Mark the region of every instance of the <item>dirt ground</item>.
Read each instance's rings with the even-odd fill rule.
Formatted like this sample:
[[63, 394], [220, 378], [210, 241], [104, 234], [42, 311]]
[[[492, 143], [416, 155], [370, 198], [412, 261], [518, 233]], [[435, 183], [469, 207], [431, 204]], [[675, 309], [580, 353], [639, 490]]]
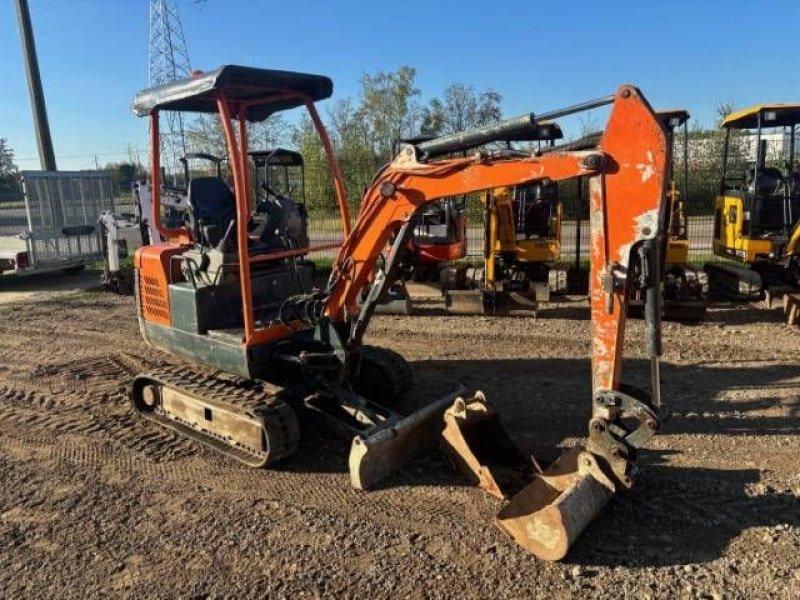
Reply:
[[[275, 471], [249, 470], [134, 417], [126, 404], [125, 386], [135, 372], [173, 360], [146, 348], [139, 338], [132, 299], [86, 292], [0, 305], [0, 597], [356, 597], [463, 597], [800, 598], [800, 331], [781, 324], [779, 314], [750, 307], [713, 307], [705, 325], [666, 324], [663, 396], [675, 414], [642, 455], [642, 475], [632, 491], [616, 498], [579, 540], [564, 563], [540, 562], [511, 544], [491, 522], [498, 505], [479, 490], [466, 486], [437, 456], [417, 460], [375, 492], [356, 492], [348, 485], [345, 444], [318, 432], [305, 436], [299, 454]], [[545, 462], [583, 436], [589, 412], [589, 330], [585, 305], [578, 300], [543, 309], [538, 320], [447, 317], [426, 304], [427, 317], [375, 317], [368, 341], [398, 350], [410, 360], [417, 380], [408, 404], [424, 403], [450, 390], [456, 382], [485, 391], [520, 444]], [[646, 386], [648, 365], [641, 358], [642, 324], [631, 325], [625, 381]]]
[[0, 274], [0, 305], [50, 297], [57, 295], [61, 295], [65, 292], [85, 290], [97, 287], [100, 277], [100, 271], [88, 269], [74, 274], [67, 274], [58, 271], [54, 272], [38, 273], [21, 277], [10, 273]]

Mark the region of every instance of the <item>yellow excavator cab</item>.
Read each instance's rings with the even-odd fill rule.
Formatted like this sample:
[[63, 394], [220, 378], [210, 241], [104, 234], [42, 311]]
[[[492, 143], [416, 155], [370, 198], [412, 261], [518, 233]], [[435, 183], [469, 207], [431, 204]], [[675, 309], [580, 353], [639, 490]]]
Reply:
[[[800, 281], [800, 269], [797, 258], [800, 253], [800, 171], [795, 163], [796, 130], [800, 120], [800, 104], [792, 103], [758, 104], [732, 113], [722, 121], [725, 137], [722, 175], [714, 206], [713, 254], [735, 260], [742, 264], [741, 268], [723, 265], [713, 265], [712, 287], [729, 296], [746, 299], [758, 299], [765, 293], [768, 299], [782, 295], [782, 290], [796, 288]], [[768, 156], [771, 144], [773, 149], [772, 156]]]

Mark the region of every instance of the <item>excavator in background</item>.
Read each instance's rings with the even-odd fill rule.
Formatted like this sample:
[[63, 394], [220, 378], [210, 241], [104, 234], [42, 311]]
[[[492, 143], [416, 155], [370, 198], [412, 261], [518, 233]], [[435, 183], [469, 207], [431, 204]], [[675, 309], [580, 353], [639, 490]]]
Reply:
[[[397, 279], [388, 288], [376, 306], [375, 313], [386, 314], [409, 315], [413, 313], [413, 301], [407, 287], [407, 281], [412, 280], [419, 283], [432, 282], [438, 285], [442, 268], [445, 264], [465, 258], [467, 253], [467, 218], [466, 195], [443, 198], [430, 204], [414, 216], [415, 224], [405, 251], [402, 257]], [[415, 145], [432, 140], [435, 136], [421, 135], [411, 138], [400, 139], [395, 145], [394, 155], [402, 144]], [[363, 298], [369, 292], [367, 287], [362, 293]], [[389, 245], [394, 241], [390, 238]]]
[[[497, 298], [505, 293], [508, 298], [523, 295], [529, 287], [536, 290], [538, 301], [548, 301], [551, 287], [548, 282], [556, 284], [551, 289], [566, 291], [566, 272], [553, 266], [560, 253], [561, 211], [557, 183], [544, 182], [512, 189], [503, 188], [481, 195], [484, 206], [484, 268], [477, 268], [467, 265], [442, 266], [467, 257], [467, 196], [439, 199], [415, 217], [417, 221], [405, 256], [401, 262], [400, 277], [389, 288], [375, 310], [380, 314], [411, 314], [413, 305], [406, 286], [406, 280], [436, 282], [440, 287], [447, 312], [458, 314], [498, 314], [498, 307], [508, 307], [509, 301], [498, 303]], [[515, 134], [520, 139], [498, 138], [492, 145], [504, 145], [507, 156], [527, 156], [531, 152], [513, 150], [512, 142], [537, 143], [536, 150], [542, 150], [542, 144], [554, 145], [556, 140], [563, 138], [563, 133], [557, 123], [540, 123], [537, 127]], [[434, 136], [417, 136], [400, 142], [415, 145], [432, 140]], [[496, 292], [497, 287], [521, 287], [520, 280], [524, 282], [525, 290]], [[494, 273], [503, 273], [502, 285], [495, 285]], [[464, 147], [459, 153], [463, 156], [476, 147]], [[518, 302], [517, 306], [529, 308], [524, 302]], [[483, 284], [487, 291], [475, 289]], [[485, 273], [491, 273], [488, 285]], [[496, 249], [487, 255], [486, 248]], [[510, 283], [516, 277], [517, 284]]]
[[[658, 430], [662, 417], [659, 377], [660, 333], [660, 252], [666, 219], [665, 172], [668, 154], [664, 132], [648, 103], [636, 87], [622, 85], [613, 95], [543, 115], [528, 114], [468, 132], [401, 147], [391, 164], [381, 170], [365, 193], [361, 209], [352, 229], [338, 163], [314, 103], [332, 95], [332, 81], [324, 76], [225, 65], [213, 71], [139, 92], [133, 103], [134, 113], [149, 118], [155, 224], [165, 242], [142, 247], [136, 254], [136, 307], [141, 332], [148, 345], [198, 365], [157, 369], [136, 375], [129, 390], [133, 409], [156, 426], [168, 427], [253, 467], [269, 466], [294, 454], [302, 432], [298, 415], [319, 418], [352, 441], [348, 467], [354, 487], [370, 488], [421, 451], [439, 442], [473, 481], [508, 500], [496, 523], [522, 546], [542, 559], [558, 560], [617, 491], [634, 485], [638, 451]], [[495, 411], [482, 395], [460, 388], [407, 416], [392, 408], [411, 385], [411, 367], [395, 352], [362, 344], [376, 303], [394, 277], [419, 211], [438, 199], [540, 181], [559, 181], [589, 177], [591, 230], [592, 397], [587, 444], [576, 446], [542, 471], [529, 456], [521, 466], [494, 456], [496, 436], [481, 436], [480, 431], [502, 428]], [[316, 128], [330, 165], [344, 239], [325, 287], [314, 288], [307, 265], [292, 260], [316, 248], [295, 247], [281, 224], [258, 230], [260, 216], [251, 210], [247, 125], [281, 111], [304, 106]], [[217, 177], [194, 178], [188, 186], [188, 225], [170, 232], [160, 220], [159, 114], [163, 110], [217, 113], [225, 135], [233, 190]], [[542, 122], [611, 104], [610, 118], [597, 150], [521, 156], [488, 153], [456, 159], [432, 158], [536, 128]], [[626, 313], [633, 288], [647, 289], [647, 351], [652, 369], [649, 393], [621, 382]], [[376, 268], [390, 238], [394, 240], [382, 268]], [[506, 485], [504, 466], [515, 470], [514, 484]], [[373, 277], [367, 298], [359, 304], [359, 295]], [[647, 263], [633, 274], [634, 261]]]
[[[734, 112], [724, 118], [725, 140], [722, 174], [719, 191], [715, 200], [713, 254], [741, 263], [741, 267], [723, 263], [710, 263], [705, 265], [712, 289], [734, 299], [753, 300], [764, 298], [769, 308], [786, 294], [796, 294], [800, 287], [800, 173], [795, 163], [796, 131], [800, 118], [800, 104], [762, 104]], [[784, 132], [789, 129], [789, 146], [785, 164], [779, 165], [767, 157], [767, 134], [778, 131], [783, 152]], [[736, 154], [742, 142], [750, 149], [749, 140], [755, 131], [755, 161], [744, 166], [735, 164]], [[748, 131], [752, 134], [744, 139], [732, 140], [732, 132]]]
[[[562, 220], [562, 206], [557, 182], [544, 180], [516, 186], [497, 188], [484, 193], [481, 199], [484, 206], [484, 231], [483, 266], [459, 265], [447, 268], [442, 272], [441, 283], [446, 309], [450, 314], [534, 314], [539, 302], [547, 302], [551, 291], [566, 292], [567, 282], [566, 270], [555, 264], [560, 255]], [[534, 151], [539, 154], [555, 147], [555, 141], [563, 138], [563, 133], [558, 123], [540, 123], [536, 130], [521, 133], [517, 139], [506, 139], [506, 148], [502, 153], [510, 157], [531, 155], [531, 151], [513, 150], [511, 142], [539, 142]], [[549, 144], [542, 149], [542, 143]]]
[[[699, 322], [704, 319], [707, 307], [709, 283], [705, 272], [689, 264], [690, 241], [688, 235], [688, 220], [685, 204], [688, 194], [688, 122], [690, 115], [685, 109], [658, 111], [657, 115], [665, 130], [670, 150], [667, 180], [667, 193], [669, 206], [663, 280], [662, 316], [665, 320], [689, 322]], [[681, 149], [683, 174], [679, 191], [676, 173], [676, 131], [679, 127], [683, 130]], [[641, 317], [645, 301], [637, 292], [631, 302], [630, 316]]]

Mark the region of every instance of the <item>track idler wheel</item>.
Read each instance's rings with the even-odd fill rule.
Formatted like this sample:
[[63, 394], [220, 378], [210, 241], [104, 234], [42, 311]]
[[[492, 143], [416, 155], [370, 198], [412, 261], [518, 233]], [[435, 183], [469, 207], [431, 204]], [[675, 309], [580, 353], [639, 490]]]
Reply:
[[353, 388], [357, 393], [374, 402], [390, 407], [396, 404], [409, 390], [413, 383], [413, 374], [407, 361], [399, 354], [389, 349], [365, 345], [360, 348], [360, 364], [358, 374], [353, 383]]

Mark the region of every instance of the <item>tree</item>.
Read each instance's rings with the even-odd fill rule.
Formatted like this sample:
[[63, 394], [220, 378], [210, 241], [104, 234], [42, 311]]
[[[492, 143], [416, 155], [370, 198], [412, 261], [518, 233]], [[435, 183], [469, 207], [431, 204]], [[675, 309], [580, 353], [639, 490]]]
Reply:
[[18, 191], [18, 180], [19, 178], [17, 165], [15, 163], [13, 150], [10, 146], [5, 138], [0, 138], [0, 192], [6, 192], [6, 193]]
[[429, 103], [422, 111], [420, 133], [424, 135], [440, 135], [444, 128], [445, 114], [445, 110], [441, 100], [437, 98], [433, 98]]
[[408, 66], [402, 66], [395, 72], [388, 73], [380, 71], [374, 75], [363, 74], [361, 82], [361, 103], [357, 113], [359, 118], [364, 121], [366, 138], [372, 145], [375, 155], [380, 162], [385, 162], [391, 156], [394, 143], [399, 139], [412, 136], [416, 133], [420, 118], [420, 110], [418, 100], [421, 91], [415, 86], [416, 69]]
[[433, 98], [423, 110], [420, 129], [422, 133], [430, 135], [445, 135], [459, 132], [483, 126], [501, 119], [502, 113], [500, 108], [501, 96], [498, 92], [488, 89], [480, 93], [476, 92], [473, 86], [461, 83], [453, 83], [446, 88], [441, 99]]

